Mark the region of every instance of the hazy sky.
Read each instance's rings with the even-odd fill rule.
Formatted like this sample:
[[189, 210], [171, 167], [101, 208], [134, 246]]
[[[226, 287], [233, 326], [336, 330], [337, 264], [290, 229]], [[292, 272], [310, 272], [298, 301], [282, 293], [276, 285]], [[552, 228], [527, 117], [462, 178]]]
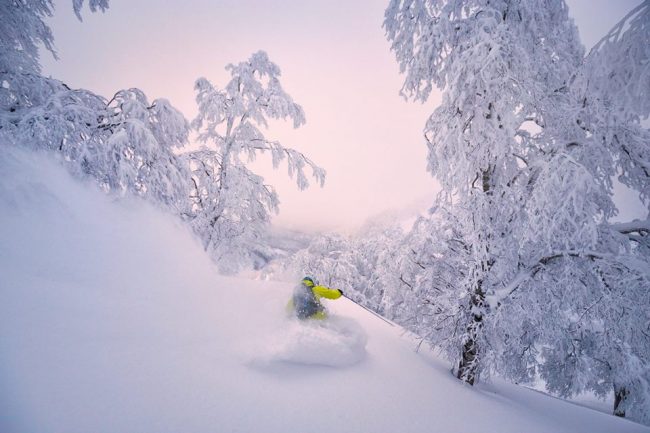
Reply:
[[[439, 102], [439, 95], [435, 93], [425, 105], [405, 101], [398, 95], [402, 79], [381, 27], [386, 0], [110, 0], [111, 8], [104, 14], [83, 13], [84, 23], [76, 21], [69, 0], [58, 0], [55, 17], [50, 21], [60, 59], [55, 62], [49, 54], [43, 54], [44, 73], [62, 80], [72, 87], [86, 88], [108, 97], [121, 88], [139, 87], [152, 99], [166, 97], [191, 120], [196, 113], [193, 82], [202, 75], [221, 88], [229, 80], [224, 65], [245, 60], [256, 50], [265, 50], [282, 71], [282, 85], [305, 110], [308, 124], [296, 130], [282, 124], [273, 124], [267, 135], [301, 151], [326, 169], [328, 174], [324, 189], [315, 186], [301, 193], [287, 178], [285, 166], [274, 172], [268, 158], [260, 158], [255, 166], [278, 191], [282, 209], [274, 221], [280, 225], [301, 229], [321, 229], [350, 228], [360, 225], [366, 218], [390, 209], [424, 209], [431, 204], [438, 186], [426, 170], [426, 148], [421, 135], [425, 120]], [[567, 2], [588, 48], [641, 0], [576, 0]]]

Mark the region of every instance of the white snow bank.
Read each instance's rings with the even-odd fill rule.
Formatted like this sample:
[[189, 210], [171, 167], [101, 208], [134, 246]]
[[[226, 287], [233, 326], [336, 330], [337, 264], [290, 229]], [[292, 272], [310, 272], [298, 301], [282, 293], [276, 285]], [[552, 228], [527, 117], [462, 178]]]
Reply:
[[426, 352], [414, 353], [412, 343], [401, 337], [401, 330], [389, 326], [345, 299], [327, 302], [335, 320], [321, 329], [313, 324], [304, 328], [285, 317], [285, 306], [295, 282], [274, 283], [219, 277], [189, 232], [172, 217], [136, 201], [116, 201], [90, 186], [76, 182], [47, 157], [3, 149], [0, 155], [0, 427], [1, 433], [20, 433], [311, 432], [392, 432], [605, 433], [650, 432], [645, 427], [503, 382], [477, 388], [466, 387], [449, 374], [448, 365]]

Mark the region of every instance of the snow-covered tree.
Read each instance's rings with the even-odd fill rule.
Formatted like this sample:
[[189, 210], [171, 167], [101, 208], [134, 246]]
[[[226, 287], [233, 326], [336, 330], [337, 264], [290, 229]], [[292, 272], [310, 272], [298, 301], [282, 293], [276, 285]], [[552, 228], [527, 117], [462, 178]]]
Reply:
[[[39, 44], [56, 57], [53, 34], [44, 19], [53, 15], [54, 6], [52, 0], [0, 0], [0, 9], [2, 13], [0, 17], [0, 28], [2, 36], [0, 40], [0, 80], [2, 91], [0, 95], [0, 107], [4, 109], [19, 108], [30, 104], [35, 105], [39, 103], [38, 94], [33, 93], [48, 84], [40, 78], [41, 67], [39, 61]], [[98, 10], [105, 11], [108, 7], [108, 0], [89, 0], [89, 6], [92, 12]], [[73, 0], [73, 8], [80, 20], [84, 0]]]
[[275, 168], [286, 159], [289, 177], [295, 176], [298, 187], [304, 189], [310, 186], [304, 171], [307, 167], [311, 168], [314, 178], [322, 185], [326, 173], [300, 152], [283, 146], [277, 141], [267, 139], [260, 129], [268, 127], [268, 119], [290, 119], [296, 129], [305, 122], [303, 109], [282, 89], [279, 81], [280, 69], [270, 61], [266, 53], [261, 51], [252, 55], [250, 59], [236, 65], [232, 64], [226, 67], [232, 78], [224, 89], [219, 89], [204, 78], [197, 79], [195, 86], [199, 113], [191, 125], [199, 132], [198, 138], [205, 146], [190, 155], [194, 183], [192, 224], [202, 240], [205, 248], [220, 262], [223, 270], [230, 271], [236, 270], [250, 255], [269, 221], [271, 212], [277, 212], [278, 198], [273, 187], [264, 183], [264, 179], [250, 170], [245, 163], [255, 159], [258, 153], [270, 152]]
[[348, 292], [359, 287], [355, 284], [361, 280], [354, 264], [354, 257], [355, 251], [352, 241], [343, 235], [335, 233], [330, 233], [317, 236], [310, 243], [307, 248], [299, 251], [289, 259], [285, 266], [292, 270], [294, 274], [312, 276], [318, 283]]
[[386, 307], [393, 306], [392, 302], [387, 302], [387, 298], [390, 294], [391, 288], [397, 286], [400, 279], [400, 266], [407, 256], [404, 240], [405, 236], [403, 229], [397, 225], [388, 225], [382, 224], [376, 225], [371, 221], [363, 230], [354, 237], [353, 241], [354, 259], [353, 263], [357, 271], [356, 278], [352, 280], [352, 297], [357, 301], [385, 316], [392, 318], [394, 313]]
[[[43, 19], [54, 12], [51, 1], [10, 1], [3, 5], [3, 15], [0, 23], [3, 36], [0, 48], [0, 77], [2, 84], [0, 95], [0, 136], [5, 144], [11, 143], [35, 149], [52, 151], [59, 155], [76, 175], [93, 177], [105, 190], [117, 193], [133, 193], [178, 212], [186, 210], [188, 204], [190, 177], [187, 163], [176, 155], [174, 149], [183, 146], [187, 141], [189, 126], [183, 116], [164, 99], [159, 99], [150, 104], [141, 90], [133, 89], [118, 91], [110, 102], [88, 90], [70, 88], [60, 81], [41, 76], [37, 45], [41, 44], [54, 55], [53, 36]], [[91, 0], [88, 5], [92, 11], [107, 9], [107, 0]], [[84, 0], [74, 0], [73, 7], [79, 19]]]
[[448, 354], [459, 362], [456, 371], [459, 378], [473, 385], [484, 366], [493, 362], [488, 338], [496, 333], [491, 328], [500, 325], [489, 320], [492, 311], [502, 300], [494, 296], [506, 280], [515, 276], [522, 265], [517, 234], [525, 223], [521, 210], [523, 201], [529, 192], [531, 176], [530, 161], [541, 153], [526, 140], [526, 122], [541, 115], [540, 96], [565, 84], [581, 56], [575, 28], [568, 17], [567, 9], [563, 2], [397, 1], [392, 1], [386, 12], [385, 28], [406, 78], [402, 93], [425, 101], [435, 85], [443, 90], [443, 101], [427, 122], [425, 133], [429, 147], [429, 169], [439, 180], [446, 194], [441, 195], [440, 206], [447, 207], [458, 223], [462, 241], [470, 250], [467, 269], [451, 287], [462, 287], [463, 293], [458, 295], [462, 307], [455, 310], [465, 331], [444, 342]]
[[[649, 392], [650, 334], [650, 302], [647, 295], [650, 282], [649, 273], [650, 263], [639, 260], [632, 255], [625, 254], [613, 260], [606, 257], [583, 258], [581, 267], [576, 266], [576, 260], [572, 259], [572, 274], [558, 267], [551, 270], [568, 274], [567, 286], [572, 290], [563, 297], [564, 307], [553, 311], [548, 310], [547, 320], [551, 320], [562, 332], [549, 333], [541, 340], [546, 343], [540, 353], [542, 360], [539, 371], [551, 392], [564, 397], [587, 391], [591, 391], [602, 397], [614, 394], [614, 414], [648, 423]], [[632, 269], [636, 261], [637, 270]]]
[[422, 338], [421, 342], [437, 342], [438, 346], [443, 347], [440, 341], [453, 340], [465, 332], [464, 325], [459, 319], [465, 306], [458, 299], [459, 293], [463, 294], [461, 283], [467, 272], [471, 250], [464, 241], [453, 215], [447, 214], [445, 208], [438, 208], [431, 216], [419, 218], [402, 241], [401, 255], [396, 259], [397, 269], [388, 269], [399, 279], [388, 286], [382, 301], [384, 310], [390, 318]]
[[[140, 89], [120, 90], [109, 100], [84, 89], [72, 89], [63, 82], [41, 76], [37, 48], [40, 43], [55, 56], [52, 32], [43, 19], [53, 13], [52, 2], [44, 0], [19, 1], [4, 1], [0, 24], [0, 125], [0, 139], [5, 143], [54, 152], [78, 176], [94, 178], [106, 192], [135, 194], [179, 214], [189, 222], [224, 270], [235, 270], [243, 260], [269, 255], [262, 234], [270, 212], [277, 211], [278, 199], [274, 189], [246, 167], [244, 159], [252, 160], [258, 152], [270, 152], [275, 166], [286, 159], [290, 176], [294, 176], [300, 189], [309, 186], [304, 168], [311, 167], [315, 179], [322, 184], [325, 173], [301, 153], [265, 138], [258, 127], [267, 127], [267, 119], [291, 119], [296, 127], [304, 123], [304, 112], [283, 90], [279, 83], [280, 70], [262, 52], [254, 54], [248, 62], [228, 66], [233, 78], [223, 91], [216, 89], [205, 79], [197, 80], [199, 113], [194, 122], [201, 141], [213, 146], [183, 155], [180, 150], [187, 142], [190, 128], [184, 116], [163, 98], [150, 101]], [[88, 0], [90, 11], [105, 10], [108, 6], [108, 0]], [[73, 8], [79, 19], [85, 0], [73, 0]]]
[[175, 149], [181, 148], [187, 143], [189, 126], [184, 116], [165, 99], [156, 99], [150, 104], [142, 90], [133, 88], [117, 92], [107, 104], [100, 123], [97, 127], [105, 136], [96, 146], [84, 145], [83, 164], [84, 170], [90, 173], [111, 191], [128, 191], [162, 204], [178, 212], [186, 211], [188, 206], [190, 178], [187, 162], [175, 153]]
[[[19, 2], [12, 0], [1, 0], [0, 5], [2, 12], [0, 16], [0, 77], [0, 108], [3, 114], [2, 123], [0, 131], [5, 139], [11, 136], [6, 130], [11, 128], [11, 123], [20, 118], [21, 111], [28, 108], [44, 104], [46, 99], [55, 91], [64, 88], [61, 83], [46, 79], [40, 75], [41, 69], [39, 61], [39, 44], [55, 56], [54, 41], [51, 30], [43, 20], [53, 14], [53, 3], [49, 0], [28, 0]], [[75, 7], [80, 11], [82, 3], [78, 1]]]
[[[551, 346], [545, 350], [547, 363], [542, 366], [543, 377], [557, 390], [557, 379], [551, 376], [559, 372], [565, 380], [564, 388], [559, 388], [564, 396], [587, 389], [603, 394], [602, 389], [614, 389], [614, 413], [650, 424], [650, 391], [648, 385], [648, 366], [650, 362], [650, 301], [648, 297], [650, 260], [647, 247], [650, 223], [647, 218], [630, 222], [611, 224], [608, 219], [617, 211], [608, 203], [600, 221], [596, 251], [577, 273], [581, 280], [590, 280], [587, 292], [579, 284], [573, 287], [572, 309], [565, 315], [571, 318], [566, 336], [560, 336], [558, 341], [571, 341], [571, 350], [567, 351], [568, 345]], [[637, 193], [644, 204], [650, 209], [650, 133], [640, 122], [650, 114], [648, 99], [650, 86], [650, 1], [645, 1], [625, 16], [590, 52], [568, 88], [569, 104], [560, 104], [558, 114], [563, 120], [560, 129], [549, 128], [577, 138], [568, 147], [576, 165], [594, 179], [608, 197], [612, 194], [611, 181], [614, 177]], [[573, 368], [582, 363], [595, 364], [590, 368]], [[571, 360], [559, 365], [558, 359]], [[570, 373], [560, 369], [563, 364]]]
[[[648, 286], [641, 249], [629, 245], [608, 221], [617, 213], [612, 198], [612, 177], [617, 175], [624, 184], [636, 189], [647, 204], [648, 132], [638, 126], [646, 103], [648, 69], [647, 2], [627, 17], [632, 23], [622, 24], [584, 60], [576, 32], [563, 1], [392, 1], [387, 10], [385, 28], [406, 78], [402, 93], [426, 101], [434, 85], [443, 90], [443, 102], [428, 121], [424, 131], [429, 147], [429, 168], [445, 189], [438, 202], [442, 219], [452, 223], [457, 233], [439, 238], [446, 246], [453, 239], [465, 247], [437, 252], [423, 246], [419, 250], [436, 258], [436, 267], [452, 264], [459, 272], [446, 274], [443, 284], [426, 279], [416, 289], [422, 292], [439, 291], [431, 321], [421, 332], [457, 362], [456, 374], [462, 379], [473, 384], [481, 371], [495, 370], [518, 381], [534, 377], [541, 345], [552, 348], [555, 341], [575, 341], [576, 320], [595, 329], [607, 322], [608, 334], [591, 332], [600, 345], [590, 347], [587, 363], [597, 362], [596, 346], [609, 353], [630, 353], [608, 361], [612, 372], [620, 368], [618, 379], [611, 376], [587, 377], [600, 369], [574, 369], [583, 391], [587, 381], [617, 383], [632, 370], [636, 372], [635, 384], [644, 383], [642, 371], [632, 368], [646, 350], [641, 337], [629, 340], [629, 322], [612, 320], [631, 298], [640, 302], [630, 317], [643, 321], [648, 307], [640, 295]], [[610, 76], [620, 77], [613, 92], [605, 80]], [[644, 236], [645, 221], [638, 222], [635, 237]], [[589, 307], [605, 299], [609, 300], [608, 309]], [[616, 332], [615, 351], [605, 343]], [[558, 355], [546, 350], [547, 360]], [[609, 71], [601, 63], [613, 62]], [[621, 279], [631, 284], [613, 285]], [[557, 367], [541, 371], [557, 373]], [[545, 377], [551, 385], [557, 377]], [[458, 266], [463, 255], [465, 266]]]
[[353, 300], [385, 315], [391, 315], [389, 310], [384, 311], [384, 297], [388, 289], [396, 284], [397, 279], [396, 274], [397, 264], [405, 254], [402, 250], [404, 234], [399, 226], [386, 226], [369, 223], [361, 230], [353, 235], [344, 235], [337, 233], [322, 234], [313, 238], [307, 247], [300, 250], [280, 263], [280, 271], [276, 269], [276, 273], [287, 274], [295, 276], [306, 275], [313, 277], [320, 283], [342, 290]]
[[127, 192], [138, 195], [177, 211], [183, 211], [187, 206], [189, 191], [189, 172], [186, 162], [177, 156], [174, 149], [181, 147], [187, 142], [189, 127], [183, 116], [164, 99], [159, 99], [150, 104], [144, 94], [138, 89], [121, 90], [109, 101], [87, 90], [72, 90], [59, 81], [38, 77], [38, 82], [45, 85], [40, 89], [41, 103], [3, 113], [1, 119], [4, 138], [10, 142], [34, 149], [46, 150], [58, 153], [76, 175], [93, 177], [105, 190], [120, 194]]

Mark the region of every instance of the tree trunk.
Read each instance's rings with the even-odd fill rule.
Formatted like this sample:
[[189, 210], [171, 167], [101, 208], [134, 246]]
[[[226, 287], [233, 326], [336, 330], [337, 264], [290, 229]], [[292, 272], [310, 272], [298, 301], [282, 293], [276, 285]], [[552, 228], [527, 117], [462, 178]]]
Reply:
[[614, 403], [614, 412], [613, 410], [614, 416], [625, 417], [626, 413], [627, 400], [629, 395], [629, 390], [624, 386], [614, 384], [614, 394], [615, 398]]
[[479, 345], [478, 340], [483, 318], [481, 313], [484, 303], [484, 295], [480, 280], [476, 289], [471, 297], [470, 304], [470, 309], [472, 316], [471, 320], [467, 328], [467, 339], [463, 345], [461, 357], [456, 374], [457, 378], [473, 386], [478, 379], [479, 367]]
[[[457, 378], [473, 386], [478, 379], [480, 363], [479, 338], [482, 326], [485, 301], [485, 293], [482, 286], [484, 276], [490, 271], [493, 261], [485, 258], [481, 261], [480, 269], [477, 269], [477, 278], [476, 287], [473, 289], [470, 300], [470, 309], [471, 319], [467, 327], [467, 339], [464, 343], [462, 348], [461, 357], [456, 374]], [[492, 171], [494, 167], [489, 167], [488, 169], [481, 172], [481, 180], [483, 193], [487, 196], [492, 196], [491, 185]], [[484, 237], [479, 234], [479, 239], [486, 243], [485, 252], [489, 254], [491, 240], [489, 234]], [[482, 230], [482, 227], [475, 227], [474, 230]], [[489, 108], [492, 113], [492, 106], [490, 103]], [[492, 217], [489, 222], [492, 223]]]

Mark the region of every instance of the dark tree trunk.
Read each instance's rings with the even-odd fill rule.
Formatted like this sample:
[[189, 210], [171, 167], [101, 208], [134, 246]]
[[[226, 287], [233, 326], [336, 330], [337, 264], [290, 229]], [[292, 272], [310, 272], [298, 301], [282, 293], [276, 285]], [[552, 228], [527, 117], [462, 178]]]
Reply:
[[470, 309], [472, 316], [471, 320], [467, 328], [467, 333], [468, 337], [462, 348], [461, 359], [459, 363], [456, 376], [459, 379], [473, 386], [478, 379], [479, 367], [479, 345], [478, 340], [483, 318], [481, 313], [477, 311], [482, 311], [484, 303], [484, 294], [479, 281], [479, 283], [470, 300]]
[[629, 395], [629, 390], [625, 386], [621, 386], [614, 383], [614, 394], [615, 398], [614, 403], [614, 415], [621, 417], [625, 417], [626, 413], [626, 406], [627, 399]]

